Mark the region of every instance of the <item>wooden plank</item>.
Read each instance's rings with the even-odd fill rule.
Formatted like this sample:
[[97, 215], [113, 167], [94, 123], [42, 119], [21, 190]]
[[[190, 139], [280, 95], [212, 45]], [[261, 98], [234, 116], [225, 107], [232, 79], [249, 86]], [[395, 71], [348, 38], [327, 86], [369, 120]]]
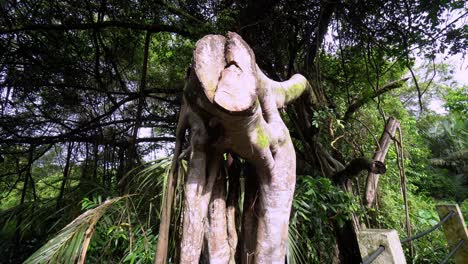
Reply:
[[436, 206], [437, 211], [441, 220], [443, 218], [452, 210], [455, 214], [448, 220], [443, 224], [443, 229], [447, 240], [448, 246], [448, 251], [450, 251], [458, 244], [460, 240], [464, 240], [463, 244], [454, 255], [454, 259], [456, 264], [464, 264], [468, 263], [468, 233], [463, 216], [458, 205], [456, 204], [442, 204]]

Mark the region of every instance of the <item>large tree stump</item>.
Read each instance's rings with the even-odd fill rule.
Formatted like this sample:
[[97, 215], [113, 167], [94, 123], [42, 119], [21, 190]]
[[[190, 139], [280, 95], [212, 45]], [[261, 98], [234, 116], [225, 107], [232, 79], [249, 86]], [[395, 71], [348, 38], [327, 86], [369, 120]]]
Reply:
[[[253, 52], [240, 36], [234, 33], [228, 33], [226, 37], [219, 35], [207, 35], [197, 42], [193, 57], [193, 63], [184, 92], [184, 105], [179, 122], [187, 125], [190, 130], [191, 152], [186, 182], [183, 215], [183, 230], [180, 257], [180, 263], [198, 263], [202, 248], [207, 247], [206, 253], [211, 263], [228, 263], [234, 261], [232, 241], [237, 241], [237, 234], [232, 234], [232, 223], [227, 223], [226, 218], [227, 214], [225, 188], [226, 181], [222, 166], [224, 153], [233, 153], [241, 157], [248, 163], [250, 168], [246, 181], [252, 184], [246, 188], [242, 233], [240, 237], [242, 263], [284, 263], [288, 233], [288, 226], [296, 175], [295, 151], [287, 128], [281, 118], [278, 109], [300, 96], [305, 90], [311, 88], [304, 76], [296, 75], [286, 82], [276, 82], [265, 76], [256, 64]], [[156, 263], [164, 263], [166, 256], [164, 242], [160, 237], [167, 237], [167, 228], [161, 228]], [[162, 223], [169, 223], [167, 219], [162, 219]], [[163, 212], [163, 217], [169, 215]]]

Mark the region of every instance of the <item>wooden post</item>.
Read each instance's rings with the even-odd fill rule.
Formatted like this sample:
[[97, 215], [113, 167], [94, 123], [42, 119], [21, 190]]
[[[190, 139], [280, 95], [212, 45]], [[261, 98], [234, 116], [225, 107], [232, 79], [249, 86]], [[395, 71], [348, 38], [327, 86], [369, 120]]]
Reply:
[[454, 256], [455, 263], [460, 264], [467, 263], [468, 257], [468, 234], [464, 219], [459, 207], [457, 204], [443, 204], [435, 206], [441, 220], [443, 218], [452, 210], [455, 214], [443, 224], [443, 229], [447, 240], [448, 246], [449, 251], [453, 249], [461, 240], [465, 240], [463, 244], [457, 251]]
[[359, 248], [361, 253], [362, 259], [365, 260], [381, 246], [382, 246], [386, 249], [371, 263], [380, 264], [387, 264], [391, 263], [396, 264], [406, 264], [406, 261], [401, 244], [398, 234], [396, 230], [376, 229], [366, 229], [368, 230], [363, 230], [358, 233]]

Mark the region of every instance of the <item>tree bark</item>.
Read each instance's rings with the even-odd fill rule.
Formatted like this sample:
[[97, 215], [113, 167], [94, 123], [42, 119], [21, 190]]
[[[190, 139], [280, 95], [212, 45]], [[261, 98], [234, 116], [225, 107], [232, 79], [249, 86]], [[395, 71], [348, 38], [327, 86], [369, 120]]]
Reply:
[[[189, 113], [189, 123], [191, 130], [191, 145], [192, 151], [185, 187], [185, 194], [183, 214], [183, 228], [181, 244], [181, 248], [180, 263], [198, 263], [203, 243], [204, 233], [204, 224], [208, 207], [208, 201], [204, 197], [210, 197], [213, 186], [210, 181], [214, 182], [216, 174], [219, 169], [219, 154], [214, 156], [215, 160], [211, 160], [207, 159], [207, 152], [205, 148], [207, 141], [207, 130], [200, 116], [193, 112]], [[209, 160], [212, 164], [207, 164]]]
[[[387, 121], [387, 122], [379, 142], [378, 150], [375, 153], [373, 157], [373, 161], [378, 161], [382, 162], [384, 161], [390, 145], [395, 135], [396, 130], [400, 125], [399, 121], [391, 117]], [[367, 178], [366, 184], [365, 203], [367, 207], [372, 207], [375, 201], [375, 197], [378, 189], [379, 174], [374, 173], [369, 171]]]
[[235, 264], [236, 252], [237, 247], [238, 243], [238, 238], [236, 224], [236, 210], [238, 206], [238, 202], [240, 191], [240, 181], [241, 165], [239, 159], [232, 156], [230, 153], [227, 157], [228, 157], [228, 187], [229, 189], [227, 199], [227, 222], [228, 240], [230, 251], [230, 257], [229, 264]]
[[230, 249], [228, 237], [228, 229], [226, 201], [226, 175], [223, 168], [217, 174], [213, 189], [208, 212], [208, 223], [205, 229], [205, 238], [207, 241], [208, 249], [209, 263], [228, 263], [230, 260]]
[[[243, 158], [251, 165], [254, 178], [258, 183], [258, 189], [252, 190], [245, 194], [255, 220], [258, 224], [255, 229], [251, 226], [243, 226], [243, 239], [256, 242], [249, 245], [244, 253], [251, 254], [256, 263], [284, 263], [288, 230], [289, 217], [295, 184], [295, 153], [288, 130], [281, 119], [278, 109], [297, 98], [311, 86], [302, 75], [293, 75], [290, 80], [281, 83], [273, 81], [263, 74], [256, 64], [253, 52], [240, 36], [234, 33], [228, 33], [226, 37], [218, 35], [208, 35], [197, 42], [194, 52], [193, 64], [184, 93], [187, 108], [191, 109], [188, 115], [188, 123], [191, 135], [191, 156], [185, 191], [183, 219], [183, 231], [181, 245], [181, 263], [197, 263], [200, 257], [204, 237], [203, 230], [206, 223], [209, 202], [212, 198], [213, 187], [221, 166], [223, 153], [231, 152]], [[216, 251], [215, 246], [222, 245], [220, 252], [224, 252], [224, 245], [228, 245], [225, 235], [227, 231], [227, 223], [223, 222], [224, 230], [216, 235], [213, 229], [207, 236], [221, 237], [215, 244], [208, 243], [208, 252]], [[230, 254], [225, 259], [222, 253], [223, 259], [220, 263], [228, 263]], [[254, 230], [247, 235], [245, 231], [250, 228]], [[220, 207], [222, 212], [226, 210], [225, 205]], [[251, 234], [256, 234], [254, 239]]]

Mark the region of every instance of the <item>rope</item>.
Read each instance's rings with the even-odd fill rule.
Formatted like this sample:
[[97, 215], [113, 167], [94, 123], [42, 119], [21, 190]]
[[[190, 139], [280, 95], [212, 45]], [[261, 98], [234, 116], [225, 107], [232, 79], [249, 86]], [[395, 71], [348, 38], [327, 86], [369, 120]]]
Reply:
[[449, 219], [455, 214], [453, 211], [450, 211], [446, 216], [435, 225], [432, 227], [418, 234], [411, 237], [406, 238], [401, 240], [401, 243], [403, 243], [411, 241], [419, 238], [428, 234], [433, 231], [437, 229], [444, 223]]
[[367, 258], [368, 259], [363, 260], [362, 264], [369, 264], [373, 262], [383, 251], [384, 253], [385, 247], [383, 246], [379, 246], [379, 248]]
[[462, 238], [457, 244], [444, 259], [441, 263], [442, 264], [443, 264], [447, 263], [450, 258], [456, 253], [459, 248], [463, 245], [464, 241]]

